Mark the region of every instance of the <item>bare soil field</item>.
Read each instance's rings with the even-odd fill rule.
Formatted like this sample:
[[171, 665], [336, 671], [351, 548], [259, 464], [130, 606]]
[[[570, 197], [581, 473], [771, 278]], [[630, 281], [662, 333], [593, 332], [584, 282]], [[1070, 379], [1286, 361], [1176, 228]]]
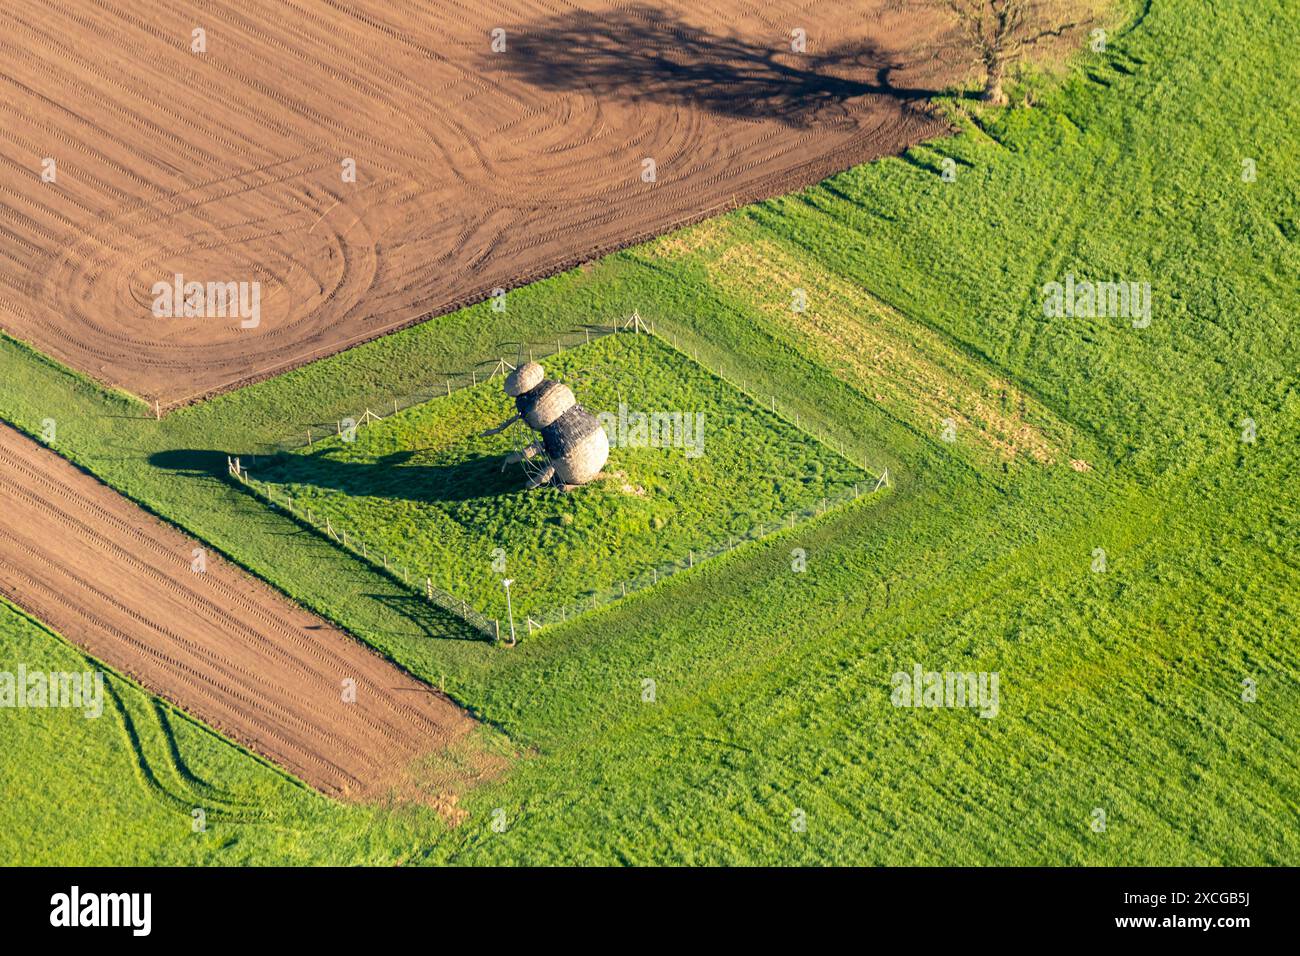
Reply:
[[[846, 4], [831, 0], [639, 4], [548, 0], [310, 3], [85, 0], [75, 4], [6, 0], [0, 23], [0, 328], [95, 378], [164, 404], [177, 404], [262, 378], [740, 203], [785, 192], [841, 169], [942, 133], [946, 125], [923, 108], [926, 97], [967, 69], [936, 50], [951, 48], [935, 13], [893, 0]], [[157, 284], [170, 286], [181, 283], [248, 283], [245, 312], [215, 316], [210, 297], [196, 316], [159, 317]], [[797, 30], [806, 33], [806, 50], [793, 52]]]
[[[6, 425], [0, 424], [0, 592], [97, 658], [327, 794], [346, 799], [422, 799], [451, 812], [460, 781], [433, 781], [450, 786], [450, 792], [430, 792], [417, 767], [435, 752], [456, 748], [465, 777], [496, 771], [501, 762], [484, 754], [477, 760], [467, 736], [478, 724], [442, 695], [395, 668], [338, 629], [294, 605], [261, 582], [209, 552], [204, 572], [192, 569], [198, 544]], [[355, 680], [355, 702], [345, 700], [344, 681]]]

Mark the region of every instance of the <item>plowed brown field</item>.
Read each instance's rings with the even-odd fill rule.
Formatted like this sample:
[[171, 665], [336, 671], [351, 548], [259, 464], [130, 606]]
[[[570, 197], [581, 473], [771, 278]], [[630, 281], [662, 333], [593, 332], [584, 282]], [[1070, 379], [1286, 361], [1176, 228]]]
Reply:
[[[400, 799], [424, 799], [450, 810], [462, 780], [452, 781], [448, 793], [425, 792], [414, 768], [420, 757], [442, 751], [467, 735], [477, 724], [446, 698], [394, 667], [339, 630], [294, 605], [256, 579], [208, 552], [205, 572], [192, 570], [196, 542], [151, 516], [56, 455], [0, 423], [0, 592], [102, 661], [326, 793], [343, 798], [373, 799], [395, 792]], [[345, 701], [344, 684], [355, 680], [355, 702]], [[485, 771], [500, 762], [484, 758]]]
[[[779, 193], [942, 132], [943, 124], [920, 106], [928, 94], [965, 69], [932, 52], [946, 46], [934, 11], [893, 0], [629, 4], [548, 0], [385, 2], [173, 2], [169, 0], [5, 0], [0, 18], [0, 327], [96, 378], [163, 403], [181, 402], [275, 373], [738, 203]], [[161, 318], [154, 315], [155, 285], [179, 274], [188, 282], [259, 283], [261, 323], [250, 329], [231, 317]], [[806, 52], [791, 51], [795, 30], [806, 31]]]

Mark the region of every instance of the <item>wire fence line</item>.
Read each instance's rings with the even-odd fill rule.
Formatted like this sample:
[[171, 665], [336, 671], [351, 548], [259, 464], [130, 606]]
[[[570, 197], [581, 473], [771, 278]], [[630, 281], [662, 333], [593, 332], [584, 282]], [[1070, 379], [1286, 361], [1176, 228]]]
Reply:
[[[758, 406], [778, 416], [863, 470], [870, 480], [847, 486], [813, 504], [695, 548], [673, 560], [652, 566], [627, 579], [544, 611], [520, 615], [528, 635], [658, 585], [659, 581], [685, 571], [747, 543], [771, 537], [865, 495], [873, 495], [891, 484], [887, 467], [878, 470], [849, 458], [843, 442], [809, 429], [791, 403], [780, 401], [771, 393], [766, 403], [745, 383], [729, 377], [722, 366], [715, 370], [679, 345], [676, 338], [657, 334], [652, 323], [634, 313], [611, 326], [593, 326], [567, 335], [568, 349], [617, 333], [648, 334], [746, 396]], [[255, 479], [237, 457], [227, 456], [228, 474], [254, 495], [387, 574], [391, 579], [474, 628], [489, 640], [501, 642], [503, 634], [515, 634], [514, 622], [488, 616], [464, 598], [433, 583], [431, 574], [410, 573], [409, 567], [370, 545], [357, 533], [338, 525], [329, 515], [317, 515], [308, 507], [297, 506], [287, 490], [277, 497], [275, 485]], [[446, 378], [441, 385], [392, 399], [392, 414], [466, 388], [474, 387], [514, 368], [505, 358], [478, 364], [488, 371]], [[530, 361], [564, 352], [567, 337], [562, 334], [553, 344], [520, 346], [518, 358]], [[337, 435], [384, 419], [367, 406], [356, 418], [335, 422]], [[307, 433], [301, 438], [280, 443], [281, 452], [314, 445], [316, 441], [333, 436]], [[513, 646], [513, 635], [506, 645]]]
[[407, 565], [398, 563], [384, 552], [372, 547], [357, 533], [337, 524], [326, 514], [322, 524], [310, 507], [296, 507], [292, 496], [286, 492], [280, 498], [275, 495], [275, 486], [263, 480], [259, 490], [257, 481], [242, 464], [239, 457], [227, 456], [228, 474], [237, 480], [250, 492], [277, 510], [281, 510], [319, 534], [332, 540], [378, 569], [381, 564], [384, 572], [392, 579], [469, 624], [490, 639], [499, 640], [501, 632], [500, 620], [486, 616], [466, 600], [433, 583], [431, 576], [425, 575], [421, 585], [418, 574], [413, 582]]
[[729, 535], [725, 540], [719, 539], [665, 564], [654, 566], [629, 579], [612, 586], [591, 592], [584, 600], [565, 604], [537, 618], [527, 618], [529, 630], [564, 622], [577, 615], [618, 601], [630, 594], [655, 586], [662, 579], [693, 568], [698, 564], [725, 553], [746, 542], [760, 540], [824, 514], [829, 510], [892, 485], [887, 467], [877, 468], [851, 459], [843, 441], [813, 430], [789, 403], [779, 401], [774, 393], [769, 393], [765, 402], [748, 383], [728, 376], [723, 365], [715, 370], [702, 360], [697, 349], [693, 353], [682, 347], [674, 335], [665, 336], [657, 333], [653, 320], [642, 319], [636, 311], [616, 329], [650, 334], [682, 356], [748, 397], [757, 406], [763, 408], [793, 424], [796, 428], [864, 471], [872, 480], [862, 483], [857, 483], [806, 508], [787, 513], [784, 519], [758, 524], [742, 533]]
[[[676, 336], [659, 334], [653, 321], [644, 319], [635, 311], [610, 325], [596, 324], [559, 334], [553, 339], [518, 343], [515, 361], [532, 361], [551, 356], [610, 335], [624, 332], [647, 333], [751, 399], [756, 405], [770, 411], [877, 478], [887, 470], [852, 458], [845, 442], [813, 427], [814, 423], [803, 418], [793, 403], [778, 399], [773, 391], [763, 395], [750, 382], [730, 376], [721, 362], [716, 369], [700, 357], [699, 349], [689, 350], [680, 344]], [[387, 416], [507, 374], [516, 366], [503, 356], [478, 362], [469, 372], [444, 375], [442, 379], [408, 393], [379, 397], [373, 402], [379, 412], [367, 405], [353, 417], [345, 417], [328, 423], [323, 431], [310, 428], [283, 438], [275, 447], [277, 451], [289, 451], [313, 446], [319, 440], [344, 436]]]
[[512, 356], [503, 355], [478, 362], [467, 372], [449, 373], [410, 392], [377, 396], [354, 415], [313, 427], [309, 426], [282, 439], [274, 446], [276, 451], [291, 451], [314, 446], [316, 442], [333, 437], [341, 437], [375, 421], [399, 412], [483, 383], [507, 374], [520, 362], [540, 360], [597, 340], [624, 330], [625, 324], [590, 325], [560, 333], [553, 338], [518, 343]]
[[726, 539], [719, 539], [699, 549], [693, 549], [675, 560], [653, 566], [626, 580], [592, 592], [581, 600], [564, 604], [536, 618], [527, 618], [529, 633], [540, 628], [562, 623], [581, 614], [612, 604], [632, 594], [649, 589], [675, 574], [691, 570], [704, 562], [734, 550], [744, 544], [763, 540], [799, 526], [806, 521], [823, 515], [846, 503], [874, 494], [887, 485], [887, 473], [876, 480], [847, 487], [835, 495], [824, 497], [815, 505], [788, 513], [784, 519], [758, 523], [743, 533], [728, 535]]
[[664, 335], [656, 332], [653, 322], [646, 322], [633, 314], [644, 328], [674, 350], [746, 396], [757, 406], [771, 412], [789, 423], [830, 450], [862, 469], [874, 478], [889, 484], [888, 467], [876, 467], [867, 462], [855, 460], [851, 455], [849, 446], [841, 439], [833, 437], [823, 429], [814, 429], [814, 423], [802, 417], [793, 403], [778, 398], [774, 391], [757, 389], [753, 382], [729, 376], [725, 365], [720, 363], [716, 369], [712, 368], [706, 360], [701, 359], [698, 347], [692, 350], [679, 343], [677, 336], [673, 334]]
[[[632, 577], [605, 588], [592, 591], [581, 600], [562, 604], [548, 611], [523, 615], [522, 624], [530, 635], [543, 628], [563, 623], [581, 614], [604, 607], [657, 585], [661, 581], [749, 543], [763, 540], [825, 514], [846, 503], [875, 494], [888, 485], [888, 470], [873, 482], [857, 483], [823, 499], [814, 505], [786, 513], [783, 519], [761, 522], [743, 532], [718, 539], [669, 562], [657, 564]], [[509, 621], [505, 630], [500, 619], [489, 617], [463, 598], [433, 583], [431, 575], [412, 577], [406, 564], [399, 564], [381, 550], [370, 547], [361, 536], [336, 523], [326, 514], [322, 523], [310, 508], [298, 507], [288, 492], [277, 498], [273, 484], [258, 481], [241, 464], [239, 457], [228, 457], [228, 470], [247, 490], [277, 510], [281, 510], [378, 569], [381, 565], [384, 572], [395, 582], [469, 624], [488, 639], [501, 642], [503, 633], [514, 633]]]

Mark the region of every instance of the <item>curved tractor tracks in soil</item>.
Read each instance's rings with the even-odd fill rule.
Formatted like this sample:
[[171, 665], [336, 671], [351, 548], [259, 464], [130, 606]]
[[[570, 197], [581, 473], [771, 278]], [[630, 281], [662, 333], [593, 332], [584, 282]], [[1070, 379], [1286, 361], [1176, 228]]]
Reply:
[[[0, 20], [0, 327], [92, 377], [165, 405], [179, 404], [275, 374], [746, 201], [782, 194], [858, 162], [903, 149], [947, 129], [923, 104], [932, 93], [963, 73], [937, 13], [888, 0], [668, 3], [415, 2], [397, 10], [381, 0], [326, 5], [265, 0], [195, 6], [152, 0], [103, 0], [53, 7], [42, 0], [6, 0]], [[178, 276], [199, 283], [256, 283], [260, 295], [256, 328], [230, 316], [157, 317], [154, 286]], [[195, 52], [195, 29], [204, 30], [204, 50]], [[491, 49], [498, 28], [505, 48]]]

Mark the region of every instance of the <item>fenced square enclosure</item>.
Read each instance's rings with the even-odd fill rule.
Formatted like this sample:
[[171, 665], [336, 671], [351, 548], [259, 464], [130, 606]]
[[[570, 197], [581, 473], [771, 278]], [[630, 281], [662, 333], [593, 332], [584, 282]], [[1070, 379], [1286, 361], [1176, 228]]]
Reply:
[[503, 579], [511, 578], [514, 620], [551, 624], [621, 597], [751, 538], [772, 533], [871, 490], [876, 478], [654, 335], [626, 333], [607, 336], [544, 359], [546, 375], [572, 386], [578, 401], [599, 417], [612, 445], [602, 478], [567, 493], [548, 487], [529, 491], [523, 464], [505, 464], [507, 456], [538, 437], [520, 422], [490, 438], [478, 436], [515, 413], [514, 402], [503, 393], [501, 376], [360, 425], [356, 430], [280, 456], [260, 466], [256, 484], [322, 529], [326, 527], [376, 563], [386, 563], [419, 590], [427, 579], [491, 619], [508, 619]]

